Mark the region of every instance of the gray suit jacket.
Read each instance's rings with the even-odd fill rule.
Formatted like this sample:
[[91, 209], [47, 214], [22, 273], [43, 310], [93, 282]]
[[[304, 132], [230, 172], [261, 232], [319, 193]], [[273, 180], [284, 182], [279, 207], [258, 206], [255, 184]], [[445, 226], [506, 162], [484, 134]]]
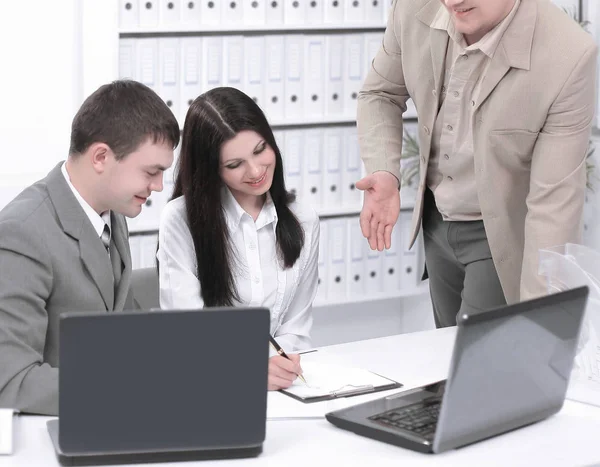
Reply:
[[130, 290], [131, 274], [131, 259], [125, 218], [113, 212], [111, 220], [112, 230], [111, 255], [121, 267], [120, 281], [114, 281], [111, 260], [94, 228], [63, 177], [59, 163], [46, 177], [27, 188], [0, 212], [0, 407], [14, 408], [24, 412], [54, 415], [58, 413], [58, 336], [59, 317], [62, 312], [117, 311], [133, 308], [133, 298]]

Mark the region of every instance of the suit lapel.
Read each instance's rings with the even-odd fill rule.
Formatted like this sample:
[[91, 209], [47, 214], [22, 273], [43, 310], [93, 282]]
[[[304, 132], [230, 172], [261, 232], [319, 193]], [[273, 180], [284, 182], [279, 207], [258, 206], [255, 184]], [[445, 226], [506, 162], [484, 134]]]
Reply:
[[476, 111], [486, 99], [509, 70], [511, 68], [505, 51], [501, 44], [500, 44], [493, 57], [486, 74], [482, 79], [478, 96], [476, 98], [477, 102], [475, 108]]
[[475, 109], [476, 110], [481, 106], [511, 68], [530, 70], [532, 44], [534, 35], [537, 15], [537, 5], [535, 1], [526, 1], [522, 0], [512, 20], [503, 35], [494, 54], [486, 74], [482, 81]]
[[100, 239], [87, 216], [68, 185], [61, 171], [62, 161], [46, 176], [46, 183], [49, 195], [60, 223], [65, 233], [79, 242], [80, 259], [97, 287], [108, 310], [112, 310], [114, 302], [114, 284], [111, 265], [105, 249]]
[[131, 273], [132, 269], [130, 251], [128, 240], [128, 236], [125, 219], [120, 215], [116, 215], [113, 211], [111, 214], [111, 221], [113, 236], [113, 241], [115, 248], [118, 253], [118, 258], [113, 259], [118, 263], [113, 266], [115, 277], [115, 296], [114, 309], [118, 311], [122, 311], [129, 291], [131, 279]]
[[441, 96], [441, 89], [445, 73], [444, 74], [445, 61], [449, 39], [447, 32], [443, 30], [431, 28], [430, 31], [431, 54], [435, 88], [438, 96]]

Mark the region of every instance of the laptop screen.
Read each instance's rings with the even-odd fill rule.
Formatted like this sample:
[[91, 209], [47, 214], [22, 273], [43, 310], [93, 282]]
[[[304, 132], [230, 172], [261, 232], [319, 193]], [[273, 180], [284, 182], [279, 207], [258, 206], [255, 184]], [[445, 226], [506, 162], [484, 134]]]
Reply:
[[563, 404], [574, 359], [588, 292], [587, 288], [583, 287], [564, 292], [470, 316], [459, 317], [459, 325], [448, 379], [440, 413], [433, 450], [439, 451], [470, 443], [544, 418], [560, 410]]
[[60, 325], [59, 384], [59, 444], [66, 454], [77, 454], [218, 449], [253, 446], [262, 443], [265, 435], [270, 312], [265, 308], [221, 308], [223, 309], [111, 313], [71, 313], [62, 316]]

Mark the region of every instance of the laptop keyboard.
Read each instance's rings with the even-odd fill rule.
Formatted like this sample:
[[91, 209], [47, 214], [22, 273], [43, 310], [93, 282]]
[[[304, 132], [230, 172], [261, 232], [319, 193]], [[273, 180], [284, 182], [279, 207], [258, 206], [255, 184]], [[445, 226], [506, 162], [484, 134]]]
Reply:
[[428, 400], [371, 416], [369, 419], [388, 427], [395, 428], [412, 432], [431, 441], [434, 435], [438, 419], [441, 403], [441, 399], [428, 399]]

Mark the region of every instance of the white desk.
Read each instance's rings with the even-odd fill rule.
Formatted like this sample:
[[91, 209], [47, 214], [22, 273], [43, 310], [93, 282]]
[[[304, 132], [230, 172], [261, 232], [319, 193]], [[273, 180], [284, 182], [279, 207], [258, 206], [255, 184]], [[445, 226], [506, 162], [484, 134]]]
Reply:
[[[253, 466], [306, 467], [326, 465], [336, 466], [415, 466], [426, 465], [445, 466], [449, 465], [472, 466], [589, 466], [600, 462], [600, 408], [567, 401], [559, 414], [536, 424], [457, 450], [437, 455], [421, 454], [365, 438], [337, 428], [322, 419], [268, 421], [263, 454], [254, 459], [208, 462], [189, 462], [178, 464], [152, 464], [158, 465], [238, 467]], [[409, 388], [443, 379], [448, 367], [456, 328], [401, 335], [333, 346], [319, 350], [329, 358], [366, 368], [402, 382]], [[0, 457], [0, 467], [59, 466], [46, 429], [48, 417], [20, 416], [15, 421], [15, 453], [8, 457]], [[357, 403], [364, 399], [356, 397], [352, 399]]]

